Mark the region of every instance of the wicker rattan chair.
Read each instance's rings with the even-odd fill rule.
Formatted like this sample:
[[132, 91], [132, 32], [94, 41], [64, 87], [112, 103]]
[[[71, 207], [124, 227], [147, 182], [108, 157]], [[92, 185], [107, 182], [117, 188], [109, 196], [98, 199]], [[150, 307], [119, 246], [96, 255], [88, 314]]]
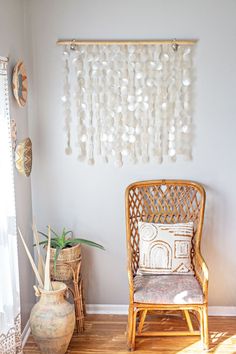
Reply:
[[[204, 214], [205, 198], [205, 193], [204, 188], [200, 185], [191, 181], [173, 180], [155, 180], [132, 183], [126, 190], [126, 217], [127, 239], [128, 263], [128, 272], [130, 299], [128, 319], [127, 338], [129, 350], [135, 350], [135, 336], [156, 336], [201, 335], [201, 337], [204, 349], [208, 349], [209, 344], [208, 333], [207, 300], [208, 302], [208, 270], [201, 254], [200, 246]], [[194, 225], [194, 234], [192, 242], [191, 257], [194, 273], [191, 278], [197, 285], [201, 293], [197, 300], [193, 301], [191, 297], [186, 296], [185, 302], [181, 302], [172, 301], [171, 296], [167, 297], [168, 301], [153, 303], [145, 300], [145, 295], [149, 291], [145, 287], [145, 280], [147, 276], [137, 275], [137, 271], [139, 266], [139, 242], [138, 221], [161, 223], [183, 223], [192, 221]], [[185, 317], [189, 331], [175, 331], [151, 332], [143, 331], [143, 327], [146, 317], [148, 311], [180, 311]], [[194, 330], [191, 320], [190, 312], [196, 315], [199, 323], [200, 330]], [[137, 289], [136, 277], [141, 277], [141, 288]], [[152, 279], [158, 279], [163, 275], [151, 275]], [[153, 293], [158, 295], [158, 281]], [[170, 285], [172, 280], [173, 275], [169, 275]], [[178, 275], [182, 279], [186, 279], [184, 275]], [[178, 290], [181, 285], [178, 280]], [[182, 288], [184, 292], [184, 282]]]

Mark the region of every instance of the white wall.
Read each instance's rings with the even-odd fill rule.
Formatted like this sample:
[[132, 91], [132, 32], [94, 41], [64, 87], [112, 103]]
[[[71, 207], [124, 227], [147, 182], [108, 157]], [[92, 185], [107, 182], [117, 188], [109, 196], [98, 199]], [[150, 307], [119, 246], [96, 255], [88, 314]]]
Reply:
[[[169, 0], [72, 0], [68, 1], [58, 0], [29, 0], [27, 4], [27, 18], [29, 22], [32, 47], [32, 58], [34, 69], [34, 93], [35, 99], [31, 108], [32, 112], [29, 123], [34, 146], [34, 167], [32, 176], [33, 212], [41, 229], [49, 223], [57, 229], [65, 226], [74, 230], [79, 235], [105, 244], [106, 252], [89, 249], [84, 250], [83, 268], [86, 279], [87, 303], [124, 304], [128, 302], [126, 262], [124, 205], [124, 191], [126, 186], [133, 181], [146, 179], [173, 178], [191, 179], [203, 183], [207, 192], [207, 207], [203, 240], [203, 251], [210, 269], [210, 305], [236, 305], [236, 261], [235, 252], [236, 248], [235, 227], [236, 191], [234, 184], [236, 177], [235, 157], [236, 145], [235, 133], [236, 127], [236, 72], [235, 68], [236, 58], [235, 40], [236, 36], [236, 1], [202, 0], [195, 1], [181, 0], [177, 1]], [[178, 162], [174, 164], [166, 162], [162, 165], [151, 163], [146, 165], [126, 166], [120, 169], [98, 162], [93, 168], [76, 160], [76, 154], [69, 157], [64, 155], [65, 138], [63, 128], [63, 113], [60, 100], [62, 92], [62, 78], [61, 49], [55, 45], [58, 38], [105, 39], [141, 39], [176, 38], [199, 38], [196, 57], [195, 115], [196, 137], [194, 147], [194, 158], [192, 162]]]
[[[13, 68], [17, 61], [21, 59], [24, 60], [27, 68], [29, 67], [28, 59], [24, 47], [24, 4], [22, 0], [0, 0], [0, 56], [9, 56], [9, 71], [8, 71], [10, 99], [10, 107], [11, 117], [15, 119], [17, 126], [18, 142], [28, 137], [28, 116], [27, 107], [23, 108], [19, 108], [12, 95], [11, 84], [11, 76]], [[31, 186], [30, 179], [19, 175], [15, 169], [16, 213], [17, 211], [17, 225], [19, 225], [27, 241], [32, 251], [31, 217]], [[21, 300], [22, 322], [22, 327], [24, 327], [26, 322], [28, 319], [31, 308], [34, 301], [34, 297], [32, 285], [34, 284], [34, 277], [24, 251], [20, 242], [19, 243], [19, 259], [20, 281]]]

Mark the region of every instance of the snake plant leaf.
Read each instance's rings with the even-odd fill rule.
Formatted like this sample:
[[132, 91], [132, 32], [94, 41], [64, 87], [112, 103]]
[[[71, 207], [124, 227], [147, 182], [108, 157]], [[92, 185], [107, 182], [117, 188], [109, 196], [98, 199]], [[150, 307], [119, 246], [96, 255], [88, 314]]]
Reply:
[[57, 248], [58, 244], [56, 240], [51, 240], [51, 245], [49, 245], [53, 248]]
[[40, 231], [37, 232], [42, 235], [48, 239], [48, 235], [47, 235], [44, 233]]
[[[56, 237], [57, 239], [59, 236], [52, 228], [50, 229], [51, 231]], [[47, 225], [48, 230], [49, 229], [49, 225]]]
[[69, 234], [70, 232], [73, 237], [73, 231], [69, 230], [70, 231], [65, 232], [65, 236]]
[[105, 250], [105, 248], [101, 245], [97, 243], [86, 239], [78, 238], [76, 239], [74, 239], [68, 240], [71, 245], [80, 244], [80, 243], [83, 244], [90, 246], [96, 247], [100, 249]]
[[[51, 247], [56, 248], [57, 243], [55, 239], [51, 239]], [[48, 241], [46, 240], [45, 241], [41, 241], [40, 240], [39, 245], [44, 245], [48, 244]], [[33, 244], [33, 246], [36, 246], [36, 244]], [[55, 246], [52, 246], [53, 245]]]

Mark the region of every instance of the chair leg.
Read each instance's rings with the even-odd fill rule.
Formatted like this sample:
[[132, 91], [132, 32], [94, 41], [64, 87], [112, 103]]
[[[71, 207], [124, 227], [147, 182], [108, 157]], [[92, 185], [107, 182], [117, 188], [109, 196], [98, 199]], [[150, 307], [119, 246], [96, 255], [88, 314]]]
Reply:
[[133, 306], [130, 305], [129, 308], [128, 317], [127, 334], [127, 345], [129, 350], [131, 350], [132, 342], [133, 323], [134, 317], [134, 310]]
[[133, 351], [135, 350], [135, 346], [136, 330], [136, 324], [137, 314], [137, 310], [134, 310], [133, 312], [133, 316], [132, 331], [131, 345], [130, 350]]
[[208, 326], [208, 322], [207, 309], [206, 305], [199, 310], [200, 319], [200, 323], [201, 339], [204, 351], [209, 349], [209, 341]]
[[209, 340], [208, 323], [208, 309], [206, 305], [205, 305], [202, 310], [203, 316], [203, 341], [204, 349], [207, 350], [209, 349]]
[[203, 313], [201, 307], [198, 312], [199, 313], [199, 317], [200, 331], [202, 345], [204, 343], [204, 339], [203, 324]]

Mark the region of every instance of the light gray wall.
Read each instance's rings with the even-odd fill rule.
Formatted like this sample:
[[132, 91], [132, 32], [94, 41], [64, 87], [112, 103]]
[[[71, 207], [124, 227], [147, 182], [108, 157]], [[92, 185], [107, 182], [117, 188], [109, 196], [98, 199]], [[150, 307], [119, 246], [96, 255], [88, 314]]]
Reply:
[[[20, 0], [0, 0], [0, 56], [9, 56], [9, 77], [10, 107], [11, 117], [16, 119], [18, 139], [20, 141], [24, 139], [28, 136], [28, 117], [27, 108], [19, 108], [16, 103], [12, 95], [11, 86], [11, 75], [13, 68], [17, 61], [21, 59], [25, 61], [26, 69], [28, 68], [28, 62], [24, 46], [24, 3]], [[15, 169], [16, 213], [17, 211], [17, 224], [19, 225], [32, 251], [31, 217], [31, 212], [32, 208], [31, 204], [31, 186], [30, 179], [19, 175]], [[34, 297], [32, 285], [34, 284], [34, 277], [24, 251], [20, 242], [18, 245], [19, 255], [20, 287], [21, 295], [22, 325], [23, 329], [28, 319], [31, 308], [34, 301]]]
[[[236, 58], [235, 42], [236, 38], [236, 2], [232, 0], [200, 0], [196, 1], [182, 0], [177, 1], [169, 0], [72, 0], [68, 1], [58, 0], [27, 1], [28, 19], [30, 23], [32, 43], [32, 58], [34, 69], [35, 99], [31, 108], [34, 113], [29, 119], [30, 131], [34, 145], [34, 167], [32, 176], [33, 210], [40, 228], [44, 228], [49, 223], [57, 229], [65, 226], [74, 230], [76, 234], [103, 243], [106, 248], [106, 252], [89, 249], [84, 251], [83, 265], [88, 303], [124, 304], [128, 302], [126, 262], [124, 205], [124, 189], [130, 183], [137, 180], [161, 178], [178, 178], [195, 180], [204, 184], [207, 192], [207, 206], [203, 239], [203, 251], [210, 269], [210, 305], [236, 305], [236, 279], [235, 275], [236, 263], [235, 251], [236, 247], [235, 228], [236, 190], [233, 185], [236, 178], [235, 156], [236, 146], [235, 132], [236, 128], [236, 72], [235, 68]], [[111, 165], [107, 166], [98, 161], [93, 168], [76, 160], [76, 153], [69, 157], [64, 155], [65, 138], [63, 128], [63, 113], [60, 100], [62, 92], [62, 78], [61, 49], [55, 45], [58, 38], [105, 39], [141, 39], [176, 38], [199, 38], [196, 56], [195, 112], [194, 116], [195, 126], [194, 158], [192, 162], [178, 162], [174, 164], [166, 162], [162, 165], [151, 164], [131, 166], [126, 165], [121, 169], [117, 169]]]

